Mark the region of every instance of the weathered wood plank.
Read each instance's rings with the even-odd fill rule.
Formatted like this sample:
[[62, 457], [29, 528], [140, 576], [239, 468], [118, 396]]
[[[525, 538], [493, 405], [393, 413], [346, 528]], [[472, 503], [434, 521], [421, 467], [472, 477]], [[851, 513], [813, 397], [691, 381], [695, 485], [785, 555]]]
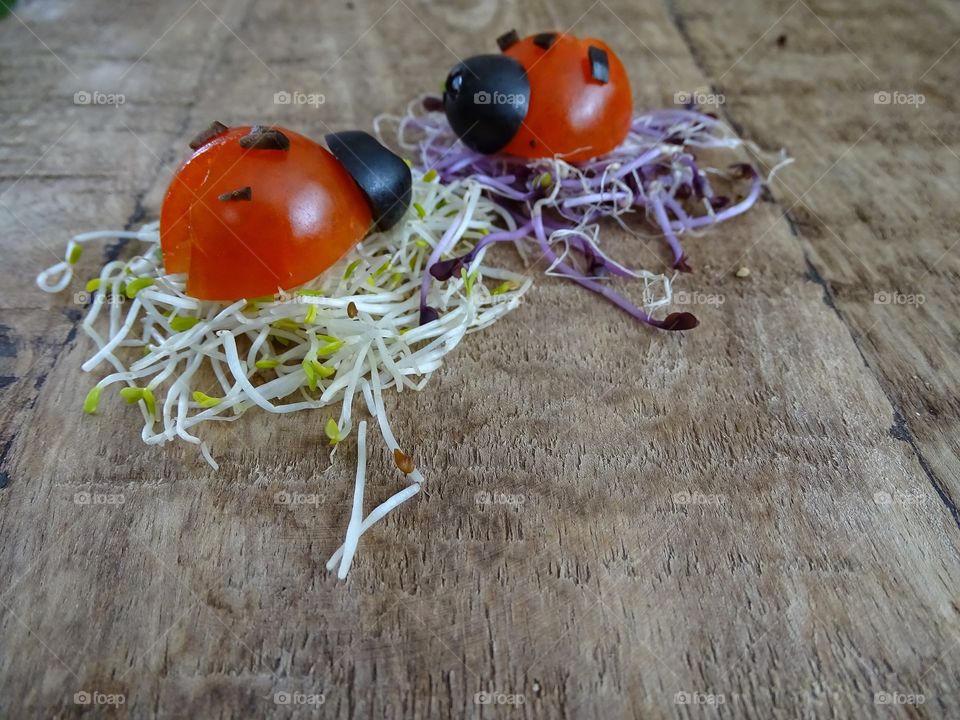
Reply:
[[[0, 280], [0, 377], [4, 489], [0, 491], [0, 565], [11, 583], [0, 594], [0, 710], [5, 715], [77, 715], [76, 691], [124, 694], [124, 715], [218, 717], [316, 714], [315, 705], [276, 706], [275, 692], [324, 695], [323, 715], [341, 717], [494, 716], [649, 717], [946, 716], [957, 711], [957, 524], [927, 475], [951, 498], [957, 475], [950, 283], [956, 272], [949, 254], [956, 162], [904, 117], [883, 121], [848, 151], [875, 119], [872, 75], [800, 4], [784, 16], [786, 45], [765, 31], [789, 5], [726, 13], [705, 3], [459, 3], [459, 10], [423, 2], [316, 4], [204, 2], [190, 6], [26, 3], [16, 12], [63, 62], [11, 17], [0, 24], [6, 55], [0, 77], [17, 91], [1, 98], [8, 138], [0, 147], [1, 241], [11, 260]], [[348, 583], [335, 583], [321, 566], [341, 537], [353, 484], [350, 451], [328, 464], [319, 419], [251, 416], [206, 434], [223, 467], [209, 472], [189, 448], [143, 448], [128, 410], [112, 400], [95, 420], [77, 412], [89, 382], [77, 369], [90, 347], [74, 335], [70, 299], [41, 297], [30, 281], [72, 231], [152, 217], [188, 136], [215, 117], [230, 123], [266, 117], [312, 134], [358, 126], [439, 83], [455, 56], [484, 51], [511, 25], [528, 32], [576, 24], [575, 31], [605, 37], [634, 71], [637, 106], [669, 105], [677, 91], [716, 86], [726, 95], [725, 111], [746, 135], [771, 148], [786, 144], [799, 161], [752, 214], [688, 245], [698, 271], [679, 285], [725, 301], [696, 309], [704, 324], [682, 338], [646, 332], [573, 286], [543, 278], [517, 313], [464, 344], [425, 392], [389, 398], [394, 427], [428, 475], [429, 495], [394, 515], [366, 539]], [[882, 77], [898, 71], [887, 47], [903, 47], [910, 68], [935, 60], [958, 20], [946, 6], [915, 13], [886, 0], [881, 11], [809, 4]], [[873, 305], [873, 292], [920, 287], [917, 272], [930, 266], [930, 300], [920, 308]], [[395, 491], [389, 456], [376, 451], [370, 461], [370, 503]], [[662, 252], [610, 230], [613, 250], [650, 265]], [[126, 92], [120, 109], [72, 105], [78, 89]], [[325, 94], [321, 109], [274, 105], [273, 92], [297, 89]], [[474, 704], [480, 690], [524, 695], [518, 708]], [[319, 506], [284, 507], [273, 500], [280, 490], [319, 494]], [[878, 691], [925, 695], [923, 705], [875, 706]], [[74, 494], [123, 493], [120, 506], [76, 505]], [[523, 497], [521, 507], [477, 503], [485, 490]], [[879, 18], [897, 18], [906, 35], [878, 32]], [[678, 692], [700, 701], [723, 695], [723, 705], [677, 703]], [[952, 128], [934, 114], [929, 126], [948, 141]], [[940, 88], [957, 83], [944, 68], [930, 72]], [[102, 259], [90, 251], [81, 266], [91, 274]], [[746, 282], [731, 275], [741, 263], [754, 271]], [[941, 88], [935, 97], [949, 110], [956, 99]]]

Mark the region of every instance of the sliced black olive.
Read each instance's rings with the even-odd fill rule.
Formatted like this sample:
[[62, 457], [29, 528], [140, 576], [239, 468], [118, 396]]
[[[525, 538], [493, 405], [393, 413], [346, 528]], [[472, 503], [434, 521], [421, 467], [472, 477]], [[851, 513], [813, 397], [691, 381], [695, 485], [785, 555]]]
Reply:
[[387, 230], [399, 221], [410, 207], [412, 190], [412, 178], [410, 169], [403, 159], [385, 147], [369, 134], [362, 131], [346, 131], [327, 135], [325, 139], [328, 147], [353, 178], [366, 196], [370, 204], [374, 221], [379, 231]]
[[516, 134], [529, 111], [530, 85], [523, 66], [509, 55], [479, 55], [468, 59], [455, 66], [447, 78], [443, 99], [445, 112], [452, 128], [468, 147], [485, 154], [494, 153], [506, 146]]

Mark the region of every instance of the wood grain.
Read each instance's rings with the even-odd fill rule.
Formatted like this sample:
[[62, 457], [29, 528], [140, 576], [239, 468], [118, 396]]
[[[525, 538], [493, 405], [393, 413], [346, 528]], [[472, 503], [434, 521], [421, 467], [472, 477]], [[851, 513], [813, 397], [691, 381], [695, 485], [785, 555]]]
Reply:
[[[745, 2], [730, 6], [696, 0], [521, 3], [409, 0], [320, 4], [241, 0], [72, 4], [33, 0], [0, 22], [3, 136], [0, 145], [0, 474], [0, 569], [0, 714], [6, 717], [52, 716], [213, 717], [948, 717], [960, 713], [958, 567], [957, 236], [957, 7], [945, 1]], [[163, 191], [192, 134], [215, 118], [230, 123], [265, 119], [313, 134], [360, 126], [438, 84], [457, 58], [484, 51], [510, 26], [527, 33], [560, 27], [605, 38], [632, 70], [637, 107], [671, 106], [678, 91], [723, 94], [722, 112], [744, 137], [798, 158], [749, 215], [687, 244], [696, 271], [677, 286], [724, 300], [696, 308], [702, 327], [681, 337], [646, 331], [573, 285], [542, 277], [520, 310], [463, 344], [424, 392], [387, 398], [395, 430], [428, 476], [428, 492], [366, 537], [348, 582], [338, 584], [322, 566], [342, 536], [353, 486], [350, 451], [329, 464], [319, 420], [254, 416], [206, 435], [223, 468], [214, 474], [184, 447], [144, 448], [129, 410], [109, 400], [95, 419], [78, 412], [91, 380], [77, 369], [91, 347], [77, 332], [78, 304], [37, 292], [31, 277], [59, 256], [70, 233], [155, 218]], [[655, 269], [664, 266], [661, 246], [609, 230], [612, 251]], [[387, 452], [370, 458], [369, 504], [396, 491]], [[320, 109], [273, 104], [275, 91], [323, 92]], [[73, 104], [81, 90], [124, 93], [119, 108]], [[123, 694], [123, 707], [77, 705], [73, 695], [79, 691]], [[81, 277], [130, 247], [119, 242], [82, 258]], [[73, 495], [88, 491], [124, 495], [120, 506], [78, 506]], [[921, 107], [874, 104], [880, 91], [925, 94]], [[273, 502], [279, 490], [319, 494], [322, 503], [290, 508]], [[476, 703], [478, 691], [523, 697], [518, 705]], [[485, 491], [521, 497], [520, 506], [477, 502]], [[885, 303], [876, 294], [925, 296], [922, 304]], [[275, 704], [277, 692], [297, 693], [307, 703]], [[898, 704], [877, 704], [877, 693], [897, 694]]]

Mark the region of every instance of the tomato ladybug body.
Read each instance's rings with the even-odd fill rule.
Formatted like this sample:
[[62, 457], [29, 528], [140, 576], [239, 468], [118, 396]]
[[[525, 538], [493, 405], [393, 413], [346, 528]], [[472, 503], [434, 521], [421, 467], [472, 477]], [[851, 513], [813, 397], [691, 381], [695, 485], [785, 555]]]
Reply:
[[405, 211], [410, 202], [411, 180], [408, 165], [365, 133], [340, 133], [327, 136], [328, 149], [296, 132], [280, 128], [240, 127], [229, 129], [217, 123], [191, 143], [196, 152], [179, 168], [163, 200], [160, 219], [160, 235], [165, 268], [170, 273], [187, 273], [186, 293], [201, 300], [227, 301], [268, 295], [303, 284], [332, 266], [373, 228], [388, 229]]
[[614, 52], [603, 41], [593, 38], [580, 39], [568, 33], [544, 33], [520, 39], [512, 30], [497, 40], [503, 53], [499, 55], [478, 55], [460, 63], [448, 74], [443, 97], [444, 109], [453, 129], [468, 147], [486, 154], [501, 152], [527, 158], [559, 157], [569, 162], [577, 162], [609, 152], [623, 141], [629, 130], [632, 118], [632, 95], [625, 68]]

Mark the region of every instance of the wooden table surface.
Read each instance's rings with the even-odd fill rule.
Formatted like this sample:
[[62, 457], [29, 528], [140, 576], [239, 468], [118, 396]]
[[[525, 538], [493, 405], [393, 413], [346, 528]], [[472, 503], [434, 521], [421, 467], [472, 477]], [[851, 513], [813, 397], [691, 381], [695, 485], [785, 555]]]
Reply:
[[[949, 0], [788, 0], [718, 3], [707, 0], [379, 1], [184, 0], [139, 2], [26, 0], [0, 22], [0, 239], [4, 252], [0, 282], [0, 714], [4, 717], [512, 717], [957, 717], [960, 712], [958, 365], [960, 6]], [[366, 536], [348, 581], [339, 583], [322, 565], [342, 537], [354, 481], [351, 450], [329, 463], [319, 419], [250, 413], [242, 422], [204, 431], [223, 467], [213, 473], [189, 446], [144, 447], [134, 413], [111, 399], [95, 418], [79, 411], [93, 378], [78, 369], [91, 350], [70, 293], [45, 297], [32, 282], [36, 272], [60, 257], [70, 233], [132, 226], [156, 217], [163, 192], [190, 136], [212, 120], [276, 122], [320, 137], [326, 128], [368, 128], [378, 112], [399, 112], [411, 96], [436, 89], [455, 59], [493, 49], [495, 36], [513, 27], [524, 33], [565, 28], [606, 39], [628, 63], [638, 108], [673, 106], [678, 91], [723, 95], [722, 114], [743, 137], [797, 158], [751, 213], [686, 244], [696, 273], [679, 277], [676, 289], [716, 299], [695, 307], [702, 326], [678, 335], [649, 331], [574, 285], [541, 276], [519, 310], [462, 345], [423, 392], [386, 398], [394, 427], [427, 476], [428, 491]], [[652, 269], [664, 268], [663, 244], [606, 233], [615, 254]], [[389, 457], [378, 449], [371, 456], [367, 508], [399, 489]], [[111, 242], [81, 259], [81, 278], [132, 246]], [[285, 90], [323, 93], [321, 107], [274, 105], [273, 94]], [[283, 507], [272, 500], [280, 489], [322, 494], [320, 506]], [[124, 494], [119, 506], [78, 506], [73, 495], [87, 491]], [[74, 103], [77, 91], [124, 94], [120, 107]], [[478, 491], [523, 495], [521, 508], [477, 504]]]

